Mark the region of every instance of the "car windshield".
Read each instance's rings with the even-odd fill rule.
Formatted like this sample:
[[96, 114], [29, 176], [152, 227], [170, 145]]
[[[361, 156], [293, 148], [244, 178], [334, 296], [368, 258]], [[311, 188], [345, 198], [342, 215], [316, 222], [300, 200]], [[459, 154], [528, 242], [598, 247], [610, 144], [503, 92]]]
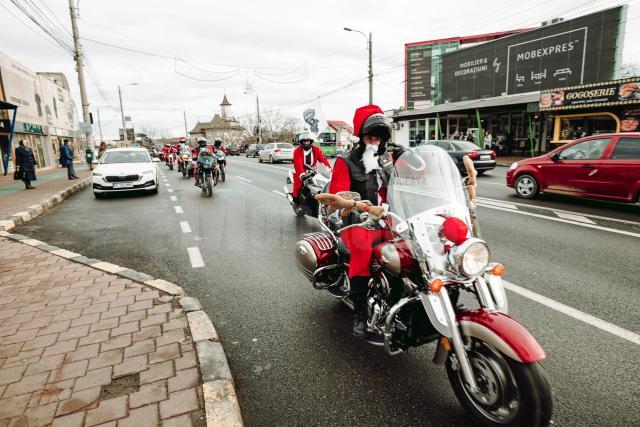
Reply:
[[146, 163], [150, 162], [149, 156], [146, 152], [136, 151], [114, 151], [112, 152], [108, 152], [103, 155], [101, 162], [101, 164], [133, 163]]
[[456, 150], [461, 151], [466, 151], [470, 150], [475, 151], [482, 149], [480, 147], [470, 142], [466, 141], [449, 141], [454, 147]]
[[280, 143], [275, 145], [277, 145], [277, 148], [286, 149], [292, 149], [293, 147], [293, 145], [288, 143]]

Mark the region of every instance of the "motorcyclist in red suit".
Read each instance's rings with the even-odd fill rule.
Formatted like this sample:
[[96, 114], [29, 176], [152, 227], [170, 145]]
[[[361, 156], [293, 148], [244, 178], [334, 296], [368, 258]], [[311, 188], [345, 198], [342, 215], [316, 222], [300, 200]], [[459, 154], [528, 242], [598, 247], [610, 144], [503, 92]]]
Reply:
[[[386, 145], [392, 133], [381, 109], [375, 105], [367, 105], [357, 109], [354, 118], [354, 135], [358, 141], [352, 150], [339, 157], [335, 163], [329, 190], [333, 194], [345, 191], [359, 192], [362, 200], [368, 200], [374, 205], [380, 205], [386, 201], [389, 172], [384, 170], [380, 158], [386, 151]], [[354, 227], [342, 233], [342, 237], [351, 254], [348, 274], [351, 287], [351, 295], [355, 310], [353, 334], [359, 337], [376, 338], [367, 334], [367, 314], [366, 299], [370, 274], [369, 267], [374, 245], [389, 237], [382, 231]]]
[[293, 164], [295, 172], [292, 193], [293, 199], [297, 206], [299, 202], [298, 196], [302, 186], [301, 176], [307, 173], [305, 166], [315, 167], [318, 162], [321, 162], [329, 168], [332, 167], [320, 149], [312, 144], [314, 143], [315, 137], [310, 131], [305, 131], [299, 137], [299, 146], [294, 150], [293, 159]]
[[169, 153], [170, 145], [169, 143], [165, 144], [161, 151], [162, 155], [162, 160], [166, 162]]

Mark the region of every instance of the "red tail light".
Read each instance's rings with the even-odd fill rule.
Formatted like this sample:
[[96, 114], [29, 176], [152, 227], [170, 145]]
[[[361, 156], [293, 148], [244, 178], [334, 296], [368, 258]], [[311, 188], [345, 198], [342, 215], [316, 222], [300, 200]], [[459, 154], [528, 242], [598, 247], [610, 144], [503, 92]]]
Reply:
[[274, 149], [274, 153], [281, 152], [281, 149]]
[[476, 159], [480, 157], [479, 153], [474, 151], [474, 152], [469, 153], [468, 156], [471, 159]]
[[494, 159], [497, 155], [495, 151], [492, 151], [491, 154], [491, 155]]

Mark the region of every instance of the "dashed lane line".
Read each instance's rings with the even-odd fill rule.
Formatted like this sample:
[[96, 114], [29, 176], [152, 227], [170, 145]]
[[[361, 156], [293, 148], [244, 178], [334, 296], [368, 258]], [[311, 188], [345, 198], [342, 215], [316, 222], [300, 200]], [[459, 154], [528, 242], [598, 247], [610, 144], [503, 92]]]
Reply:
[[180, 206], [174, 206], [174, 209], [177, 214], [181, 214], [184, 213], [182, 207]]
[[589, 219], [584, 216], [554, 211], [554, 214], [561, 218], [570, 220], [580, 222], [591, 224], [595, 224], [595, 222]]
[[177, 201], [177, 197], [175, 196], [170, 196], [170, 200], [174, 202]]
[[272, 190], [272, 192], [280, 196], [285, 197], [286, 197], [286, 193], [285, 195], [283, 192], [276, 190]]
[[174, 190], [169, 188], [168, 190], [167, 188], [167, 192], [169, 193], [173, 193], [174, 191]]
[[566, 315], [623, 339], [640, 346], [640, 335], [583, 312], [566, 305], [509, 282], [503, 281], [505, 288], [515, 293]]
[[501, 210], [501, 211], [510, 212], [521, 215], [529, 216], [542, 219], [570, 224], [574, 225], [603, 231], [618, 234], [639, 238], [640, 238], [640, 233], [635, 233], [627, 231], [604, 227], [594, 224], [590, 224], [582, 222], [578, 222], [566, 219], [553, 217], [549, 216], [527, 212], [523, 212], [522, 210], [515, 210], [492, 205], [483, 205], [480, 206], [490, 209]]
[[253, 181], [247, 178], [240, 176], [234, 175], [234, 177], [240, 180], [248, 183], [252, 183]]
[[518, 208], [517, 206], [510, 203], [506, 203], [504, 202], [483, 200], [477, 204], [481, 206], [485, 205], [496, 206], [514, 210], [517, 210]]
[[189, 223], [187, 222], [189, 221], [181, 221], [180, 224], [181, 229], [182, 233], [191, 233], [192, 231]]
[[197, 268], [204, 267], [205, 265], [202, 256], [198, 247], [189, 247], [191, 248], [187, 248], [188, 253], [192, 267], [193, 268]]

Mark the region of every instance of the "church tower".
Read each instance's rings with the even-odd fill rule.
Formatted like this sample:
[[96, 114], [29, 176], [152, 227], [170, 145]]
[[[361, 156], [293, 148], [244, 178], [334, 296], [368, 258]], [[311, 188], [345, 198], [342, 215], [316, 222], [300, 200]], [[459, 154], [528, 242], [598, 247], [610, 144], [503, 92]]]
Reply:
[[230, 109], [231, 105], [232, 105], [228, 100], [225, 93], [222, 103], [220, 104], [221, 110], [221, 114], [223, 119], [231, 118]]

